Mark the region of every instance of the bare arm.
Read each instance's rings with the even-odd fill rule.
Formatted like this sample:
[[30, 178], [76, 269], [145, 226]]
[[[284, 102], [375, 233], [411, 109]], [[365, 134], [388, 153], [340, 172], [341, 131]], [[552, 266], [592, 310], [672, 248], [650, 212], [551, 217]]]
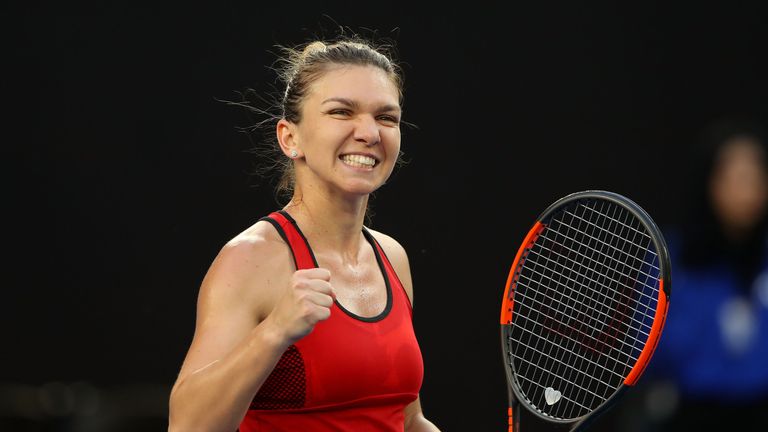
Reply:
[[192, 343], [171, 394], [169, 411], [169, 431], [235, 431], [246, 413], [250, 403], [288, 346], [308, 333], [317, 321], [328, 317], [332, 300], [328, 271], [321, 269], [303, 270], [294, 273], [289, 259], [275, 252], [285, 247], [260, 238], [230, 243], [225, 246], [214, 261], [203, 282], [199, 293], [196, 328]]
[[440, 430], [432, 423], [424, 417], [421, 407], [419, 398], [418, 398], [404, 409], [405, 416], [405, 432], [440, 432]]

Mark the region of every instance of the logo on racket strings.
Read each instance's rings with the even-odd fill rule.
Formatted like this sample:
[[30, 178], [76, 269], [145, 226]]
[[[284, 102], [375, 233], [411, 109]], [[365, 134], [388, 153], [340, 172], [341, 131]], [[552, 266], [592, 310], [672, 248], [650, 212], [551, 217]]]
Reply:
[[547, 404], [551, 406], [558, 402], [561, 399], [562, 395], [560, 391], [555, 389], [551, 387], [547, 387], [545, 390], [545, 399]]

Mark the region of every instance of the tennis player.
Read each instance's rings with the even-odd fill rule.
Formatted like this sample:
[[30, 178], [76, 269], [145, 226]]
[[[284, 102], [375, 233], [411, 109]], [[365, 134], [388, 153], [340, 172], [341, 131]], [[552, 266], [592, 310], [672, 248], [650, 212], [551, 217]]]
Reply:
[[439, 431], [423, 414], [419, 398], [424, 363], [412, 324], [413, 288], [407, 253], [394, 238], [364, 226], [369, 196], [387, 181], [400, 157], [402, 76], [390, 53], [355, 36], [327, 42], [317, 41], [286, 50], [279, 71], [286, 84], [275, 123], [276, 145], [283, 167], [279, 190], [290, 198], [285, 206], [256, 222], [223, 246], [211, 265], [200, 287], [194, 336], [170, 397], [169, 431]]

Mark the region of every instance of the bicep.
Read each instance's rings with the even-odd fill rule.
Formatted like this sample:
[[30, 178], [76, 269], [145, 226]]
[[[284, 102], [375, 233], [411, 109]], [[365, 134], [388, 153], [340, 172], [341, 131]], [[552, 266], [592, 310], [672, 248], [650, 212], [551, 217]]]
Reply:
[[440, 432], [440, 429], [433, 423], [424, 417], [421, 407], [420, 400], [417, 396], [417, 399], [405, 408], [405, 419], [404, 430], [407, 432]]
[[412, 402], [405, 407], [404, 412], [406, 423], [408, 423], [415, 417], [413, 416], [423, 415], [419, 395], [413, 402]]
[[193, 338], [181, 368], [178, 379], [180, 381], [188, 375], [197, 372], [218, 361], [233, 349], [239, 342], [245, 338], [254, 325], [252, 320], [245, 314], [237, 310], [233, 310], [225, 316], [206, 306], [198, 308], [198, 317], [203, 321], [196, 326]]
[[254, 283], [254, 278], [250, 276], [247, 253], [242, 246], [232, 248], [225, 247], [216, 258], [205, 276], [199, 291], [194, 335], [178, 376], [177, 382], [189, 375], [205, 368], [223, 358], [243, 340], [259, 322], [259, 310], [263, 300], [253, 296], [252, 291], [267, 291]]

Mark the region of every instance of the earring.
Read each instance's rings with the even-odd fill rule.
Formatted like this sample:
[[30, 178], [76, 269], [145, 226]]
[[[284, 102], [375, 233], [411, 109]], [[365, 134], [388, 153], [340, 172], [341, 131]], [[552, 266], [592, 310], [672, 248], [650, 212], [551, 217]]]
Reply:
[[298, 155], [298, 154], [297, 150], [293, 149], [292, 151], [291, 149], [290, 156], [292, 159], [297, 157]]

